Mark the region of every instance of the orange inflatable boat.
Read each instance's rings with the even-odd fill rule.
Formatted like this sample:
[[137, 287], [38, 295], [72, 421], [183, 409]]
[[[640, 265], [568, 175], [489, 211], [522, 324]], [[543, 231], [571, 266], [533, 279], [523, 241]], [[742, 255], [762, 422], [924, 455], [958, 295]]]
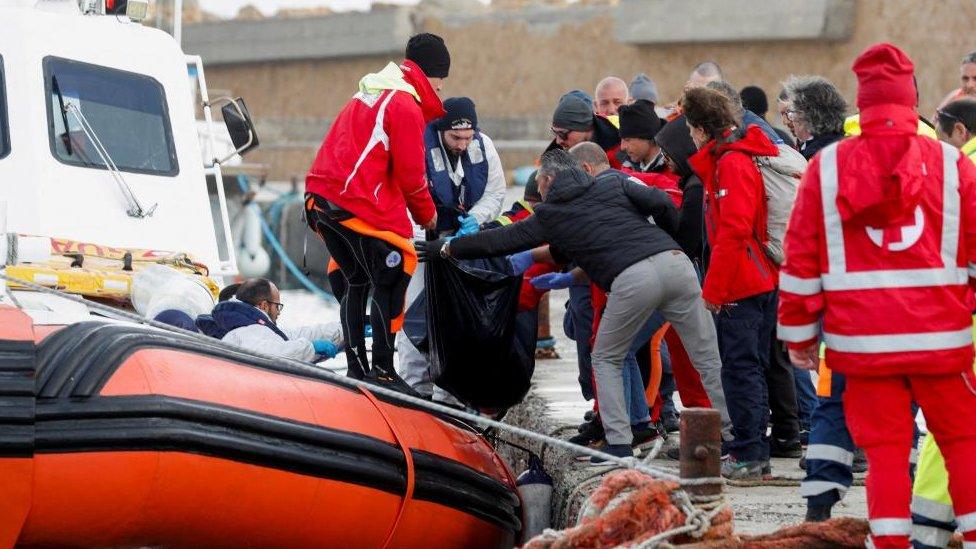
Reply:
[[34, 326], [29, 316], [14, 307], [0, 311], [0, 546], [45, 547], [510, 547], [519, 541], [521, 509], [511, 472], [479, 434], [462, 423], [413, 409], [330, 380], [320, 368], [283, 365], [232, 352], [194, 339], [135, 325], [92, 321], [58, 327]]

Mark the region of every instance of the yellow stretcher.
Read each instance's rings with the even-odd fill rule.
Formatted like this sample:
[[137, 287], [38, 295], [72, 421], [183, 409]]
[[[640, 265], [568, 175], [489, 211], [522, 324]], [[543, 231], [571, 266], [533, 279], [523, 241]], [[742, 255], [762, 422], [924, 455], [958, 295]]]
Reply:
[[[143, 249], [110, 247], [58, 238], [51, 238], [51, 253], [48, 259], [6, 266], [6, 275], [70, 293], [124, 302], [130, 299], [133, 275], [152, 265], [165, 265], [195, 277], [217, 298], [219, 287], [210, 277], [206, 266], [196, 261], [187, 253]], [[9, 287], [13, 289], [24, 289], [23, 286], [10, 282]]]

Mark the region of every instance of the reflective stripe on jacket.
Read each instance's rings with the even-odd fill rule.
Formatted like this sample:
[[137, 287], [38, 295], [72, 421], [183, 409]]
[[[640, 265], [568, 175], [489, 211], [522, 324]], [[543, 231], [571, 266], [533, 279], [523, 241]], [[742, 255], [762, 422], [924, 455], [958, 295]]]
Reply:
[[[819, 335], [822, 321], [827, 364], [839, 372], [858, 375], [894, 375], [961, 372], [973, 362], [971, 315], [973, 300], [971, 288], [976, 271], [976, 169], [954, 147], [925, 138], [908, 136], [910, 145], [902, 153], [921, 162], [895, 174], [910, 179], [919, 168], [917, 206], [903, 220], [891, 226], [877, 228], [843, 218], [854, 207], [864, 207], [864, 193], [876, 193], [880, 204], [890, 198], [878, 189], [853, 191], [839, 183], [839, 174], [850, 167], [849, 178], [865, 173], [864, 185], [873, 185], [869, 149], [855, 138], [826, 147], [810, 165], [804, 177], [787, 233], [787, 258], [780, 275], [780, 307], [778, 337], [796, 348], [811, 344]], [[851, 201], [860, 199], [863, 203], [852, 206]]]

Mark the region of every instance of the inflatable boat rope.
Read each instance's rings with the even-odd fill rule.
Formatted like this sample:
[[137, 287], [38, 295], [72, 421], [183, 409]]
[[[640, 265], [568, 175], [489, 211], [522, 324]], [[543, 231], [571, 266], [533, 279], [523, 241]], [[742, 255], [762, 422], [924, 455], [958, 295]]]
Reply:
[[[710, 477], [691, 479], [680, 478], [675, 470], [652, 465], [632, 457], [621, 458], [550, 436], [415, 397], [338, 374], [323, 368], [316, 368], [317, 372], [338, 384], [357, 389], [372, 399], [374, 393], [432, 412], [512, 434], [579, 454], [600, 458], [613, 465], [638, 472], [668, 484], [671, 500], [684, 516], [684, 524], [672, 524], [670, 529], [656, 533], [652, 538], [642, 540], [645, 547], [653, 545], [682, 534], [699, 540], [712, 528], [712, 519], [729, 507], [716, 496], [700, 497], [690, 495], [681, 487], [707, 485], [726, 484], [722, 477]], [[248, 353], [266, 360], [309, 369], [309, 364], [240, 348], [202, 334], [187, 331], [52, 288], [36, 284], [0, 271], [0, 278], [17, 286], [59, 297], [108, 314], [112, 317], [125, 319], [175, 333], [236, 352]], [[413, 479], [409, 472], [412, 468], [407, 457], [408, 482]], [[394, 432], [395, 438], [399, 441], [401, 437]], [[403, 506], [398, 513], [403, 513]]]

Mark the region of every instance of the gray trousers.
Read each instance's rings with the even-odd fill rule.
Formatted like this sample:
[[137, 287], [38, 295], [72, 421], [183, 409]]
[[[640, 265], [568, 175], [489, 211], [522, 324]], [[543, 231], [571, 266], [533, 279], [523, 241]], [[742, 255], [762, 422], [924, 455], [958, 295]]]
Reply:
[[721, 363], [715, 326], [710, 314], [705, 308], [697, 275], [690, 260], [683, 252], [675, 250], [660, 253], [635, 263], [619, 274], [612, 284], [603, 316], [597, 333], [592, 359], [597, 385], [600, 414], [608, 444], [629, 444], [633, 441], [629, 417], [625, 403], [623, 383], [623, 361], [637, 334], [656, 309], [674, 326], [693, 365], [700, 375], [706, 392], [714, 408], [721, 412], [723, 440], [731, 440], [731, 425], [721, 382]]

